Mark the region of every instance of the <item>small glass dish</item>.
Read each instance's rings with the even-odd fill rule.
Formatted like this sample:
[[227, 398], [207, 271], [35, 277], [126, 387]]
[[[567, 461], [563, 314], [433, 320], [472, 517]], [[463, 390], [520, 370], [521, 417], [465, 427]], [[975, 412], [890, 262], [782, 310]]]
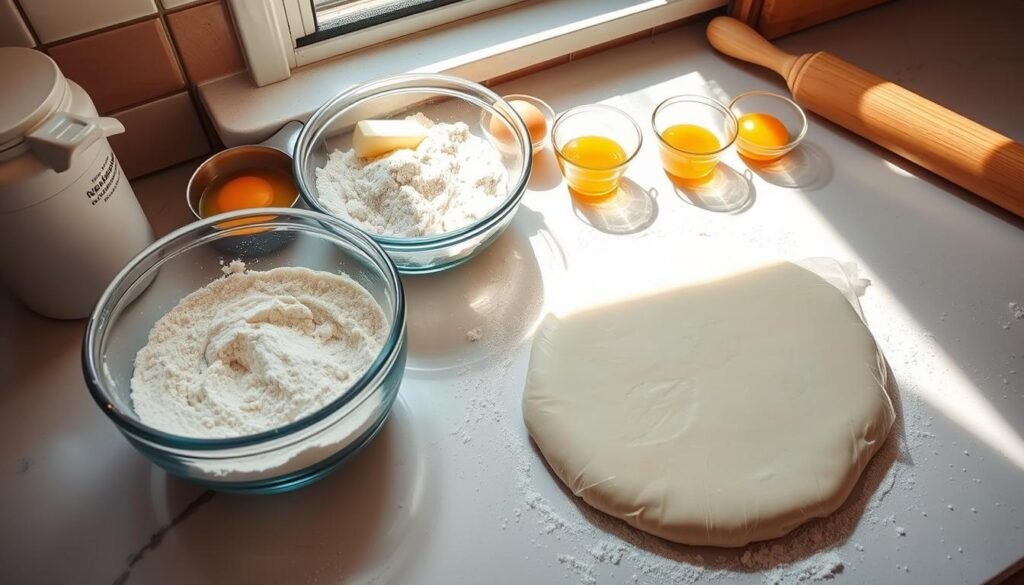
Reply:
[[532, 145], [525, 125], [502, 98], [482, 85], [452, 75], [408, 74], [384, 78], [358, 86], [334, 97], [315, 112], [299, 134], [293, 156], [295, 173], [301, 196], [309, 208], [334, 217], [319, 199], [316, 185], [317, 170], [325, 167], [331, 151], [351, 149], [353, 131], [357, 122], [370, 119], [403, 119], [420, 111], [434, 122], [449, 123], [463, 122], [472, 129], [477, 128], [483, 112], [496, 116], [509, 132], [512, 141], [497, 149], [507, 172], [507, 194], [489, 213], [470, 225], [440, 234], [413, 238], [369, 234], [389, 255], [403, 274], [419, 274], [437, 272], [457, 266], [475, 256], [497, 239], [511, 223], [526, 188], [532, 167]]
[[[554, 110], [544, 100], [525, 94], [509, 94], [501, 97], [505, 103], [510, 104], [514, 101], [521, 101], [532, 105], [540, 111], [544, 119], [545, 125], [545, 132], [541, 139], [532, 141], [533, 156], [535, 156], [550, 145], [550, 139], [555, 118]], [[495, 117], [486, 110], [481, 112], [480, 126], [484, 134], [494, 143], [502, 143], [507, 141], [493, 135], [489, 129]], [[501, 108], [501, 103], [495, 105]]]
[[[570, 188], [577, 193], [587, 196], [603, 196], [615, 191], [628, 166], [639, 152], [642, 144], [642, 131], [634, 119], [625, 112], [615, 107], [602, 104], [594, 104], [575, 107], [564, 112], [555, 119], [551, 132], [551, 138], [559, 166]], [[617, 163], [606, 165], [596, 165], [584, 163], [569, 150], [584, 152], [583, 148], [578, 148], [581, 139], [591, 141], [594, 148], [583, 147], [594, 153], [608, 154], [606, 147], [617, 146], [620, 150], [613, 158]]]
[[[808, 125], [806, 116], [802, 108], [792, 100], [783, 96], [765, 91], [751, 91], [739, 95], [733, 99], [729, 107], [739, 122], [739, 130], [736, 145], [738, 153], [747, 159], [760, 162], [768, 162], [778, 159], [793, 150], [802, 140], [806, 134]], [[752, 132], [757, 132], [756, 126], [752, 126], [753, 121], [742, 119], [747, 114], [766, 114], [779, 121], [786, 130], [788, 141], [777, 145], [767, 145], [751, 139]]]
[[[397, 270], [385, 252], [370, 238], [340, 220], [311, 211], [283, 208], [267, 208], [226, 213], [189, 224], [165, 236], [136, 256], [114, 279], [99, 300], [85, 330], [83, 345], [83, 370], [85, 382], [96, 403], [135, 448], [170, 473], [220, 491], [251, 493], [272, 493], [294, 490], [324, 477], [373, 438], [384, 423], [394, 403], [404, 372], [407, 345], [405, 297]], [[173, 435], [145, 424], [135, 412], [130, 392], [136, 354], [146, 344], [152, 326], [186, 296], [224, 275], [223, 265], [237, 258], [247, 262], [253, 270], [267, 270], [284, 266], [347, 274], [366, 289], [381, 307], [388, 321], [388, 333], [382, 349], [368, 369], [347, 391], [324, 407], [282, 427], [248, 436], [210, 439]], [[217, 242], [254, 228], [286, 236], [292, 245], [270, 252], [258, 247], [251, 255], [238, 248], [238, 256], [225, 256]], [[219, 227], [229, 221], [232, 227]]]
[[[725, 105], [714, 99], [698, 95], [681, 95], [666, 99], [656, 107], [652, 115], [652, 126], [659, 141], [659, 151], [664, 169], [669, 175], [690, 181], [703, 179], [711, 175], [723, 154], [737, 138], [737, 120]], [[681, 143], [674, 144], [665, 138], [666, 131], [684, 126], [693, 126], [700, 135], [692, 137], [688, 140], [694, 144], [710, 141], [708, 148], [681, 147]]]

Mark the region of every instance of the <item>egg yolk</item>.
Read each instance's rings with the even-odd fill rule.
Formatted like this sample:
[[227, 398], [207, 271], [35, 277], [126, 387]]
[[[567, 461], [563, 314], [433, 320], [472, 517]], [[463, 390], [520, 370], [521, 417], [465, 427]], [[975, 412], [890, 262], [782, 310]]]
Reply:
[[627, 153], [618, 143], [609, 138], [601, 136], [584, 136], [568, 141], [559, 151], [558, 161], [570, 188], [579, 193], [590, 196], [604, 195], [612, 192], [616, 189], [628, 158]]
[[700, 179], [710, 176], [718, 162], [721, 143], [714, 133], [703, 127], [690, 124], [680, 124], [667, 127], [660, 136], [672, 148], [661, 147], [662, 162], [665, 169], [670, 175], [684, 179]]
[[273, 202], [274, 194], [273, 188], [270, 182], [259, 177], [244, 175], [233, 179], [223, 184], [215, 196], [215, 205], [219, 212], [224, 212], [263, 207], [267, 207]]
[[575, 164], [589, 169], [602, 170], [612, 169], [626, 162], [627, 155], [620, 145], [612, 139], [601, 136], [583, 136], [569, 141], [561, 150], [562, 155], [569, 161]]
[[737, 148], [746, 157], [757, 160], [771, 160], [779, 157], [778, 153], [766, 152], [762, 149], [775, 149], [788, 145], [790, 137], [785, 125], [776, 118], [768, 114], [756, 113], [742, 115], [738, 120], [739, 124]]
[[721, 145], [716, 135], [709, 130], [700, 126], [689, 124], [681, 124], [671, 126], [663, 131], [662, 137], [668, 144], [677, 149], [691, 153], [705, 154], [714, 152], [720, 149]]

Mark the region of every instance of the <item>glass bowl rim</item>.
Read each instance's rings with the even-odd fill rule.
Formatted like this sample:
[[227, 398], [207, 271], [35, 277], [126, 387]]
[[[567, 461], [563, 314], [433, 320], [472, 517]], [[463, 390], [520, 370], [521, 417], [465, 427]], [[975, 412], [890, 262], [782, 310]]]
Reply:
[[785, 96], [764, 90], [752, 90], [740, 94], [733, 98], [728, 107], [735, 117], [735, 112], [732, 111], [736, 104], [745, 97], [758, 96], [772, 98], [783, 101], [791, 106], [799, 115], [801, 123], [801, 128], [797, 136], [784, 145], [776, 147], [754, 145], [759, 152], [774, 154], [784, 154], [790, 151], [798, 145], [806, 135], [809, 126], [806, 114], [801, 106], [791, 99]]
[[[82, 369], [86, 385], [95, 402], [122, 432], [165, 448], [210, 451], [258, 445], [271, 440], [283, 438], [320, 422], [357, 398], [379, 390], [379, 384], [373, 385], [378, 377], [393, 365], [405, 342], [406, 328], [406, 303], [404, 289], [395, 264], [381, 246], [363, 232], [333, 216], [325, 216], [318, 212], [293, 208], [260, 208], [223, 213], [187, 224], [158, 239], [134, 257], [111, 281], [100, 297], [86, 324], [82, 344]], [[320, 229], [335, 237], [367, 246], [379, 258], [370, 258], [384, 274], [384, 281], [395, 297], [388, 334], [381, 350], [363, 375], [343, 394], [314, 412], [283, 426], [253, 434], [234, 437], [212, 438], [191, 437], [167, 432], [145, 424], [123, 414], [112, 406], [98, 374], [102, 360], [96, 359], [91, 350], [101, 339], [100, 322], [108, 320], [101, 317], [112, 302], [115, 289], [144, 261], [156, 256], [158, 260], [154, 267], [160, 266], [183, 252], [208, 244], [220, 238], [210, 238], [171, 255], [160, 255], [169, 244], [180, 241], [208, 228], [223, 233], [239, 230], [250, 230], [256, 227], [280, 228], [289, 226], [282, 221], [282, 216], [293, 216], [316, 223], [304, 226]], [[273, 214], [273, 219], [218, 229], [215, 224], [255, 216], [265, 217]], [[102, 332], [105, 336], [109, 327], [103, 324]], [[330, 224], [330, 229], [315, 224]], [[132, 284], [142, 279], [137, 277]]]
[[[734, 144], [738, 136], [738, 122], [731, 108], [714, 98], [697, 94], [682, 94], [667, 98], [658, 104], [651, 115], [651, 126], [660, 143], [672, 151], [691, 156], [713, 156], [722, 153]], [[723, 144], [719, 149], [707, 152], [693, 152], [673, 146], [664, 139], [658, 131], [656, 121], [658, 113], [667, 106], [681, 102], [696, 102], [719, 111], [725, 115], [726, 119], [732, 121], [732, 130], [730, 139]]]
[[596, 171], [616, 171], [627, 167], [640, 152], [643, 144], [643, 132], [636, 120], [625, 111], [617, 107], [606, 104], [596, 103], [598, 104], [585, 104], [573, 107], [563, 112], [556, 117], [551, 129], [550, 136], [552, 148], [559, 158], [566, 159], [560, 149], [555, 143], [554, 136], [557, 128], [565, 119], [589, 110], [604, 110], [625, 118], [631, 123], [637, 135], [638, 141], [633, 153], [623, 162], [613, 167], [590, 167], [569, 161], [574, 166], [582, 169]]
[[[319, 123], [340, 113], [329, 114], [329, 110], [343, 100], [350, 98], [375, 87], [406, 82], [420, 82], [418, 86], [387, 89], [360, 98], [356, 103], [398, 93], [436, 93], [463, 100], [486, 111], [504, 116], [502, 112], [490, 104], [503, 103], [507, 111], [515, 113], [503, 98], [483, 85], [456, 76], [440, 74], [401, 74], [382, 77], [362, 84], [356, 85], [336, 95], [318, 108], [303, 126], [296, 139], [293, 166], [296, 181], [301, 199], [314, 210], [347, 223], [322, 205], [307, 184], [306, 178], [302, 172], [302, 163], [306, 162], [313, 143], [313, 136], [322, 130]], [[442, 248], [469, 240], [489, 229], [517, 206], [525, 193], [533, 165], [533, 147], [525, 124], [517, 113], [508, 120], [514, 129], [523, 163], [522, 172], [504, 200], [484, 217], [459, 229], [434, 235], [409, 238], [389, 236], [372, 233], [349, 223], [353, 228], [363, 232], [387, 249], [398, 251], [422, 251]], [[481, 93], [490, 103], [469, 101], [465, 96], [442, 91], [441, 87], [428, 85], [432, 82], [453, 84], [461, 90], [471, 90]]]

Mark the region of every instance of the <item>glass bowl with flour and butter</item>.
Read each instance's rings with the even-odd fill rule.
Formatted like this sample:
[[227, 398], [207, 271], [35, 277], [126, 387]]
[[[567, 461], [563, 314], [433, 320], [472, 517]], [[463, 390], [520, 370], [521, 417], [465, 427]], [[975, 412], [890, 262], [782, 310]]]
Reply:
[[[187, 225], [157, 241], [128, 264], [103, 293], [87, 325], [83, 343], [83, 373], [93, 398], [128, 440], [152, 461], [172, 473], [222, 491], [269, 493], [293, 490], [320, 479], [371, 440], [384, 423], [397, 396], [406, 360], [406, 323], [404, 294], [395, 265], [372, 239], [342, 221], [310, 211], [280, 208], [233, 212]], [[255, 242], [249, 254], [243, 247], [228, 256], [220, 243], [256, 229], [288, 240], [288, 245], [269, 251]]]
[[[298, 137], [294, 157], [295, 173], [304, 202], [311, 208], [339, 218], [372, 236], [389, 254], [402, 273], [429, 273], [448, 269], [470, 259], [496, 239], [510, 224], [526, 187], [532, 164], [531, 138], [520, 116], [503, 98], [478, 84], [453, 76], [414, 74], [389, 77], [361, 85], [337, 96], [315, 112]], [[498, 140], [479, 126], [481, 118], [502, 129], [505, 140]]]

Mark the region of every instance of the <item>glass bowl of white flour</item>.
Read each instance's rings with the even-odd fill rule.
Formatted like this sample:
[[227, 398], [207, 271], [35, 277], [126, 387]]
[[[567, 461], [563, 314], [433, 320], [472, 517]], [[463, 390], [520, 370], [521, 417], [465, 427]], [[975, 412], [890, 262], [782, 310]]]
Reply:
[[[370, 441], [383, 425], [396, 398], [404, 370], [407, 344], [404, 294], [397, 269], [383, 249], [369, 237], [340, 220], [309, 210], [284, 209], [239, 211], [192, 223], [162, 238], [141, 253], [117, 275], [99, 301], [87, 325], [83, 343], [83, 372], [89, 390], [102, 410], [141, 453], [171, 473], [221, 491], [272, 493], [297, 489], [324, 476]], [[228, 256], [218, 242], [255, 229], [266, 230], [290, 241], [288, 245], [272, 251], [236, 249]]]
[[[303, 199], [310, 208], [337, 217], [370, 235], [385, 249], [402, 273], [431, 273], [451, 268], [472, 258], [500, 236], [512, 220], [527, 186], [532, 164], [532, 147], [527, 128], [518, 114], [505, 100], [481, 85], [454, 76], [413, 74], [389, 77], [363, 84], [336, 96], [314, 113], [299, 135], [294, 155], [295, 173]], [[408, 120], [423, 128], [426, 136], [416, 147], [398, 148], [370, 158], [358, 157], [353, 141], [358, 123], [368, 120]], [[503, 126], [503, 140], [498, 140], [480, 125], [482, 119]]]

